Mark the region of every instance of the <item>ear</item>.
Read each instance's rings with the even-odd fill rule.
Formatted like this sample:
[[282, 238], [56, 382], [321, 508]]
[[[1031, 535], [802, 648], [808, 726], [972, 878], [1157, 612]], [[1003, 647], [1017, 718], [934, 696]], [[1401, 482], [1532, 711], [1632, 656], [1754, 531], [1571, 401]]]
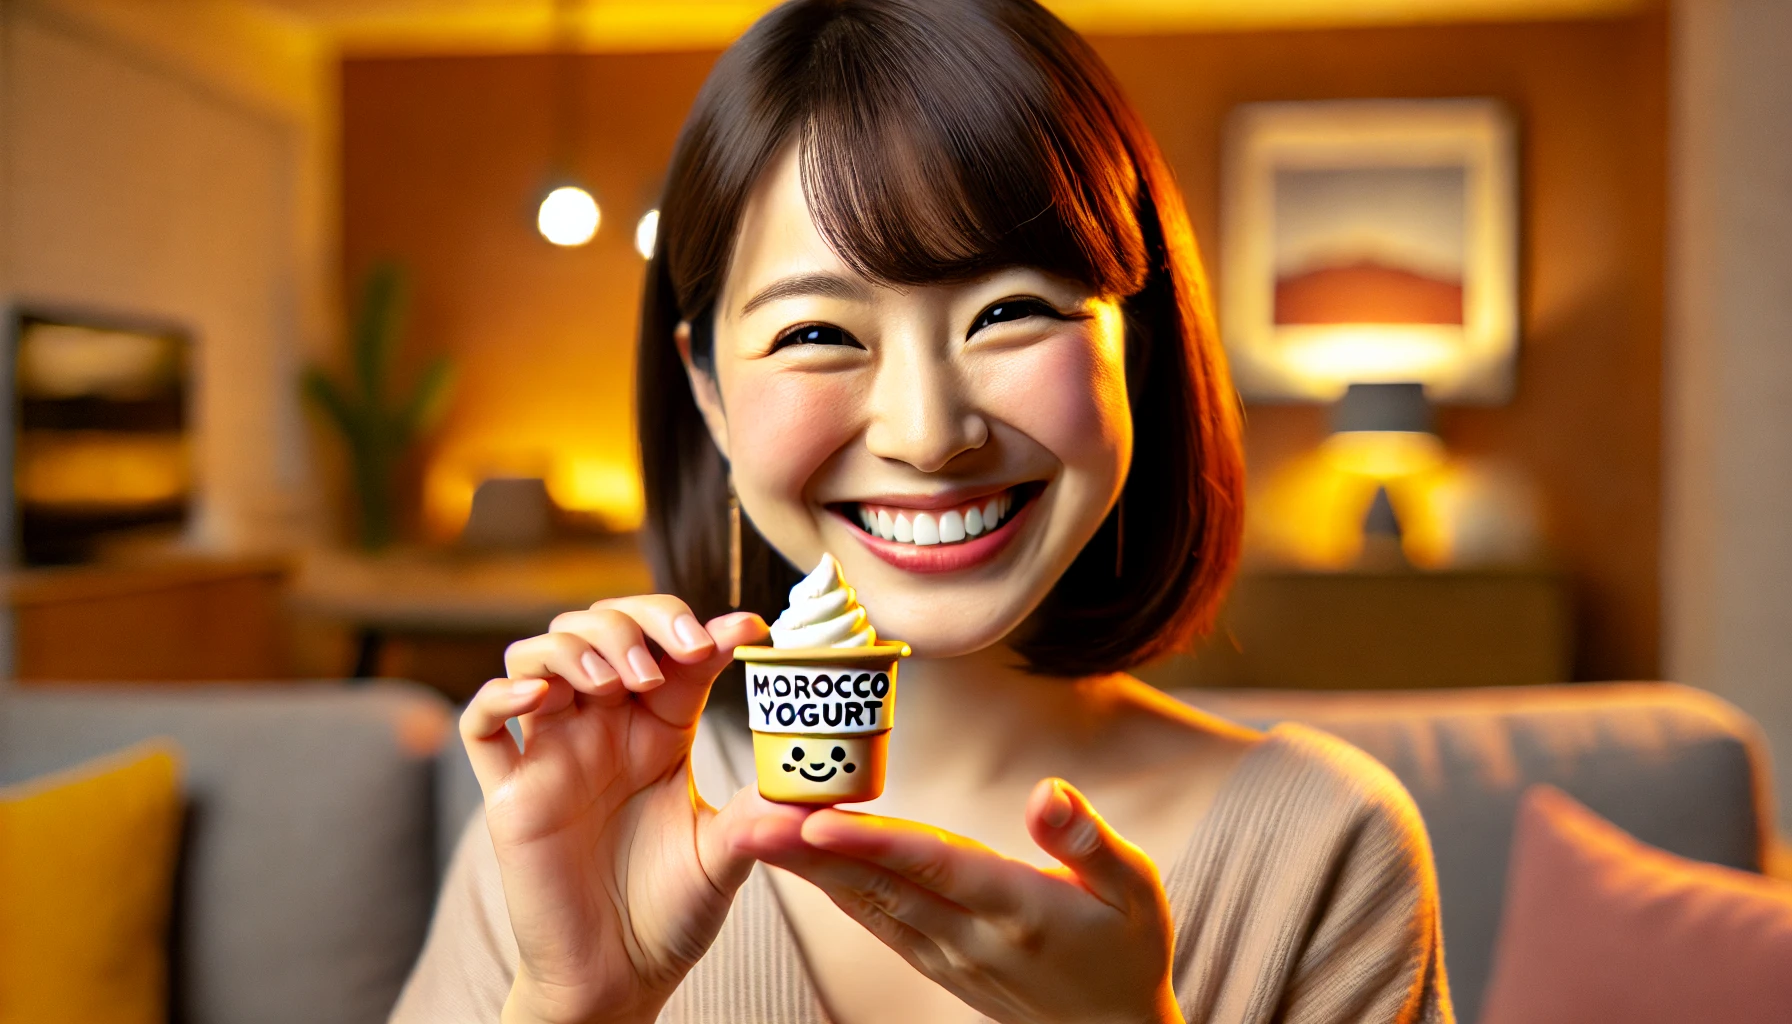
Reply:
[[729, 459], [727, 422], [717, 383], [713, 375], [697, 366], [691, 356], [691, 333], [689, 323], [681, 320], [675, 331], [675, 343], [689, 381], [693, 397], [709, 431], [713, 442], [725, 460]]

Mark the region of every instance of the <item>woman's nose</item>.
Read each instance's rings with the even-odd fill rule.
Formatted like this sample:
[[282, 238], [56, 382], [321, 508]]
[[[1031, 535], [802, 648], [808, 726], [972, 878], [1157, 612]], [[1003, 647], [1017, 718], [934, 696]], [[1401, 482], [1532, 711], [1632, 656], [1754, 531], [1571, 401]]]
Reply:
[[958, 373], [943, 359], [931, 354], [910, 358], [889, 359], [879, 368], [870, 399], [866, 445], [878, 457], [904, 462], [923, 472], [938, 472], [961, 453], [981, 447], [989, 438], [988, 424], [968, 400]]

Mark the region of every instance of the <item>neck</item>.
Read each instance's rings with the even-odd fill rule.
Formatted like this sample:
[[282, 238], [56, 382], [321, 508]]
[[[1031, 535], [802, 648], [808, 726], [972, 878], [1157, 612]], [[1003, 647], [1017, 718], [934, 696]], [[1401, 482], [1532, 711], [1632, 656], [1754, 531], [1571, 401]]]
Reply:
[[1000, 644], [972, 654], [942, 659], [907, 658], [900, 668], [898, 710], [892, 743], [900, 753], [891, 760], [911, 782], [925, 783], [929, 778], [948, 778], [957, 783], [986, 783], [1016, 772], [1034, 779], [1038, 765], [1099, 727], [1101, 708], [1112, 701], [1123, 677], [1096, 677], [1073, 680], [1028, 673], [1019, 654]]

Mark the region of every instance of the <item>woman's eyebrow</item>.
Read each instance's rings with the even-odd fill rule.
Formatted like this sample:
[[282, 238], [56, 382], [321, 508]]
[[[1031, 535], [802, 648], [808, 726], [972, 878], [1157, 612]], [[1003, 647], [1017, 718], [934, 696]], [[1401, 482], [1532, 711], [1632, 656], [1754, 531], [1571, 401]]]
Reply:
[[817, 296], [863, 300], [868, 297], [868, 292], [860, 282], [838, 274], [817, 272], [789, 276], [775, 281], [752, 296], [743, 306], [739, 315], [744, 317], [759, 307], [777, 300], [798, 296]]

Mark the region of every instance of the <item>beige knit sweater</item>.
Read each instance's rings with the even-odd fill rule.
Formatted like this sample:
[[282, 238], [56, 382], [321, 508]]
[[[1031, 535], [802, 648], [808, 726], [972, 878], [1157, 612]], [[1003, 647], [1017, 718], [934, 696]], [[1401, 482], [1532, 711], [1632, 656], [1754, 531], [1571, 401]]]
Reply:
[[[1435, 876], [1427, 836], [1410, 798], [1389, 771], [1353, 747], [1309, 728], [1282, 724], [1242, 757], [1164, 879], [1177, 930], [1172, 984], [1190, 1024], [1340, 1024], [1344, 1022], [1450, 1022], [1452, 1017], [1444, 973]], [[453, 860], [425, 949], [392, 1017], [394, 1024], [497, 1022], [517, 963], [495, 860], [481, 815], [475, 815]], [[765, 870], [759, 867], [740, 891], [718, 938], [671, 998], [660, 1018], [661, 1024], [825, 1024], [828, 1019]], [[732, 781], [714, 736], [701, 731], [693, 760], [701, 792]]]

